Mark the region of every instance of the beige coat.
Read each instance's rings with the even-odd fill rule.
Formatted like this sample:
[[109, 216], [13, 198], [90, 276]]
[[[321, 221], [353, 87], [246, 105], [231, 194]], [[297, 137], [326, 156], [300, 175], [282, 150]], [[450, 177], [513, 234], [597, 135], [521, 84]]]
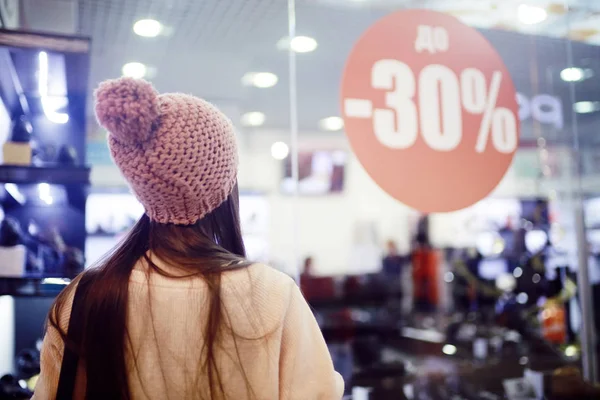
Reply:
[[[343, 393], [343, 380], [334, 370], [326, 344], [310, 309], [294, 281], [285, 275], [267, 266], [257, 264], [248, 268], [224, 273], [222, 281], [223, 305], [237, 338], [235, 344], [230, 334], [223, 339], [218, 363], [228, 399], [242, 400], [250, 397], [242, 375], [245, 371], [256, 399], [339, 400]], [[141, 260], [133, 271], [130, 278], [127, 328], [132, 340], [132, 348], [128, 348], [129, 382], [132, 399], [172, 400], [195, 399], [207, 399], [206, 380], [199, 369], [205, 320], [206, 286], [202, 278], [171, 279], [149, 271]], [[54, 329], [49, 329], [44, 340], [41, 357], [41, 372], [33, 400], [55, 399], [63, 349], [62, 339]], [[77, 399], [83, 399], [85, 391], [84, 371], [79, 370], [76, 388]], [[61, 317], [61, 325], [68, 326], [70, 305]], [[237, 358], [234, 345], [237, 345], [241, 360]], [[137, 369], [133, 361], [133, 354], [137, 354]], [[160, 267], [169, 268], [158, 261]]]

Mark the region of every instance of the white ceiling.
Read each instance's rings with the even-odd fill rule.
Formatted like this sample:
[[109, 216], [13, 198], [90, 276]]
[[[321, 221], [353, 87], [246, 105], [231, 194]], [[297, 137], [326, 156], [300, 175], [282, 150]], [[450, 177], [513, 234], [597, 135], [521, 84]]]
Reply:
[[[277, 41], [288, 34], [287, 0], [23, 0], [28, 4], [26, 16], [30, 28], [60, 29], [75, 22], [76, 33], [92, 37], [92, 67], [89, 87], [95, 87], [100, 81], [120, 75], [121, 66], [128, 61], [138, 61], [149, 65], [153, 71], [151, 79], [160, 91], [180, 91], [194, 94], [228, 107], [234, 115], [253, 110], [266, 113], [266, 127], [286, 129], [289, 125], [288, 54], [276, 48]], [[296, 0], [297, 34], [313, 36], [320, 45], [314, 53], [298, 54], [299, 117], [302, 130], [317, 130], [319, 119], [339, 113], [339, 84], [345, 60], [353, 44], [365, 29], [381, 17], [393, 11], [409, 7], [426, 7], [447, 12], [476, 27], [541, 34], [546, 36], [567, 37], [600, 45], [600, 0], [527, 0], [528, 4], [544, 6], [550, 14], [546, 22], [532, 26], [521, 25], [517, 19], [517, 8], [521, 0]], [[247, 71], [270, 71], [279, 75], [279, 83], [271, 89], [248, 88], [241, 85], [241, 78]], [[132, 31], [132, 25], [138, 18], [156, 18], [166, 26], [168, 34], [153, 38], [138, 37]], [[540, 63], [557, 63], [550, 68], [555, 72], [566, 66], [566, 48], [548, 47], [550, 54], [538, 54], [536, 58], [551, 56]], [[515, 55], [515, 69], [522, 69], [525, 78], [530, 78], [530, 63], [524, 62], [522, 55]], [[585, 58], [600, 63], [600, 56], [585, 50]], [[600, 93], [600, 81], [589, 87]], [[499, 37], [494, 44], [502, 44], [503, 38]]]

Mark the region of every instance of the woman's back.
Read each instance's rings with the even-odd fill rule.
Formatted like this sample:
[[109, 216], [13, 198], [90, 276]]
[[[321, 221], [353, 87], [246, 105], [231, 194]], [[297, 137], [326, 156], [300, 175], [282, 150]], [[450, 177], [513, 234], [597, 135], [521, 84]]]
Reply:
[[[217, 349], [218, 367], [227, 399], [338, 399], [342, 397], [343, 383], [340, 376], [334, 372], [325, 343], [311, 312], [295, 284], [289, 277], [264, 265], [256, 264], [247, 268], [223, 273], [221, 283], [223, 312], [226, 317], [222, 340]], [[140, 261], [133, 270], [130, 278], [127, 329], [130, 342], [127, 351], [128, 380], [132, 399], [210, 399], [203, 363], [203, 335], [206, 318], [207, 287], [201, 277], [171, 278], [150, 271], [144, 261]], [[46, 335], [42, 357], [42, 376], [36, 389], [35, 399], [49, 399], [56, 390], [62, 355], [62, 340], [54, 329]], [[78, 376], [76, 400], [85, 398], [85, 375], [81, 370]], [[65, 307], [61, 319], [67, 326], [71, 307]], [[168, 268], [158, 260], [152, 259], [160, 268]]]
[[[202, 333], [207, 320], [206, 308], [208, 291], [205, 282], [199, 278], [173, 279], [156, 274], [146, 274], [141, 267], [133, 271], [130, 283], [130, 298], [128, 323], [132, 346], [129, 352], [131, 371], [129, 383], [133, 394], [144, 394], [151, 399], [185, 399], [210, 398], [204, 382], [208, 381], [202, 367], [204, 338]], [[229, 272], [223, 275], [221, 284], [222, 313], [230, 321], [223, 321], [225, 326], [217, 354], [218, 368], [222, 378], [228, 383], [224, 386], [227, 397], [233, 399], [251, 398], [245, 383], [256, 392], [257, 398], [274, 399], [280, 397], [277, 380], [271, 378], [278, 375], [281, 332], [285, 315], [284, 303], [289, 302], [293, 283], [270, 268], [258, 264], [248, 268]], [[137, 372], [133, 361], [133, 355], [137, 355]], [[230, 324], [235, 336], [225, 327]]]

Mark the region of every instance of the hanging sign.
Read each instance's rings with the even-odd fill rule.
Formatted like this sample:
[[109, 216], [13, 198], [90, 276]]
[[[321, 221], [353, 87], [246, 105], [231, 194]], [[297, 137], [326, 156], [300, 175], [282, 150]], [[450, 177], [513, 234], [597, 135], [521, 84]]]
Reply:
[[341, 98], [345, 129], [354, 152], [365, 169], [380, 187], [398, 200], [423, 212], [444, 212], [462, 209], [486, 197], [498, 184], [508, 169], [518, 145], [520, 130], [516, 92], [510, 76], [501, 58], [488, 41], [476, 30], [445, 14], [423, 10], [407, 10], [384, 17], [367, 30], [355, 45], [347, 61], [342, 81]]

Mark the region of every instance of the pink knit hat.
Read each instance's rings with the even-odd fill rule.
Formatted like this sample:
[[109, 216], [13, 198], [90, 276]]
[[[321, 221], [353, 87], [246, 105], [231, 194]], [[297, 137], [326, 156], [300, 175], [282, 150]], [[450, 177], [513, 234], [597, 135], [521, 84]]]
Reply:
[[236, 181], [238, 158], [234, 129], [230, 120], [213, 105], [196, 97], [179, 93], [159, 95], [149, 82], [128, 78], [104, 81], [95, 92], [96, 112], [99, 123], [110, 132], [108, 140], [112, 156], [151, 220], [161, 223], [170, 223], [188, 225], [194, 223], [221, 205], [232, 191]]

